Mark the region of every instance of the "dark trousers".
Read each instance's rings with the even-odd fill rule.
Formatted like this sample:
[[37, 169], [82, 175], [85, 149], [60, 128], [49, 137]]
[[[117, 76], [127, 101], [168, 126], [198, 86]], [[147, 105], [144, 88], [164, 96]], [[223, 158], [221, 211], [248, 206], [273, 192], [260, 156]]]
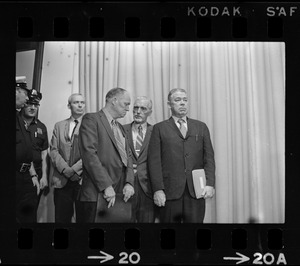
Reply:
[[[40, 167], [36, 167], [35, 165], [35, 169], [37, 174], [39, 178], [38, 181], [39, 179], [39, 183], [42, 176], [42, 168]], [[41, 189], [39, 194], [38, 197], [36, 209], [38, 209], [41, 197], [44, 191], [44, 189]]]
[[[78, 216], [80, 217], [81, 208], [77, 199], [80, 188], [80, 184], [76, 181], [68, 181], [64, 187], [62, 188], [55, 188], [54, 190], [54, 194], [55, 216], [55, 222], [58, 223], [71, 223], [74, 212], [75, 211], [76, 215], [76, 221]], [[74, 204], [75, 206], [75, 210], [74, 209]]]
[[176, 200], [167, 200], [164, 207], [160, 207], [160, 222], [165, 223], [203, 223], [205, 212], [205, 201], [203, 198], [197, 199], [192, 198], [188, 190], [187, 185], [181, 198]]
[[16, 172], [16, 218], [17, 222], [24, 223], [36, 223], [37, 221], [37, 214], [36, 209], [38, 198], [37, 193], [37, 189], [33, 184], [32, 179], [29, 173], [30, 172], [24, 173]]
[[136, 195], [136, 205], [134, 209], [135, 214], [136, 218], [136, 222], [141, 223], [154, 223], [155, 218], [154, 207], [154, 203], [153, 199], [148, 197], [143, 190], [138, 180], [135, 182], [137, 183], [135, 187], [136, 189], [135, 193]]
[[79, 215], [77, 217], [77, 223], [95, 223], [97, 208], [97, 202], [91, 202], [83, 201], [85, 202], [79, 201], [78, 204], [80, 207], [81, 211]]
[[[97, 201], [93, 202], [85, 201], [80, 201], [79, 203], [81, 210], [80, 216], [78, 222], [83, 223], [106, 223], [110, 222], [111, 223], [122, 222], [126, 221], [127, 222], [134, 222], [134, 217], [130, 215], [132, 215], [132, 211], [131, 207], [134, 203], [135, 197], [131, 198], [126, 204], [123, 200], [123, 191], [126, 173], [126, 169], [124, 166], [122, 176], [117, 184], [113, 187], [116, 194], [116, 200], [114, 206], [107, 209], [107, 205], [108, 205], [107, 201], [103, 197], [103, 193], [99, 193]], [[129, 212], [126, 211], [129, 209]]]
[[123, 200], [123, 194], [116, 194], [116, 200], [114, 206], [107, 209], [108, 202], [103, 198], [102, 192], [97, 196], [99, 197], [97, 202], [91, 202], [83, 201], [79, 202], [82, 211], [80, 217], [78, 217], [78, 222], [81, 223], [129, 223], [127, 222], [135, 223], [135, 217], [132, 211], [132, 202], [135, 200], [133, 196], [126, 204]]

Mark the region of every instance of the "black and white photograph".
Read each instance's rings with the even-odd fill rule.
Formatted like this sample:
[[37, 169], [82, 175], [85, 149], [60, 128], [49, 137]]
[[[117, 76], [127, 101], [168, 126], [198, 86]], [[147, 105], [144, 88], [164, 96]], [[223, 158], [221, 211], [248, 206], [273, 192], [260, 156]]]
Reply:
[[286, 51], [285, 42], [247, 41], [243, 42], [215, 41], [200, 42], [188, 41], [47, 41], [43, 42], [16, 42], [16, 106], [17, 112], [16, 167], [16, 223], [136, 223], [273, 224], [285, 223], [285, 156], [286, 68], [285, 63]]

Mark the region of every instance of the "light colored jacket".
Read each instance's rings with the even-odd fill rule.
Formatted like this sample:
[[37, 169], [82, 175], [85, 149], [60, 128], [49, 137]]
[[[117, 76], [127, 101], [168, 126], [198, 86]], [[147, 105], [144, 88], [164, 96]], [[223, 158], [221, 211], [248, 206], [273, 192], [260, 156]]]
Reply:
[[74, 132], [72, 139], [70, 139], [69, 134], [69, 129], [71, 118], [58, 122], [55, 124], [51, 141], [50, 146], [50, 156], [53, 169], [50, 178], [52, 177], [51, 181], [51, 185], [57, 188], [61, 188], [65, 186], [67, 182], [67, 179], [62, 173], [65, 168], [71, 166], [74, 170], [76, 175], [81, 179], [82, 169], [82, 161], [80, 157], [79, 149], [78, 144], [78, 136], [79, 130], [81, 123], [81, 119], [79, 119], [79, 122]]

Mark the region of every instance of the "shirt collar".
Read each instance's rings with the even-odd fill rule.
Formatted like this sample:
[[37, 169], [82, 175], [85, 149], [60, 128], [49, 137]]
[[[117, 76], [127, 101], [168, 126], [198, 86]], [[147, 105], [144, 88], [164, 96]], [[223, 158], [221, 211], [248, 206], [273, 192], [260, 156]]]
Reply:
[[32, 121], [30, 123], [26, 123], [28, 122], [24, 119], [24, 123], [27, 127], [33, 124], [37, 124], [37, 120], [36, 117], [33, 117]]
[[145, 131], [147, 128], [147, 122], [145, 122], [142, 124], [138, 124], [133, 122], [133, 127], [135, 131], [138, 131], [138, 127], [141, 125], [142, 126], [142, 130]]
[[[76, 119], [79, 123], [82, 119], [83, 115], [80, 116], [80, 117]], [[75, 120], [75, 119], [72, 115], [70, 118], [73, 123]]]
[[186, 124], [187, 122], [187, 116], [185, 116], [181, 118], [175, 117], [177, 116], [172, 116], [175, 122], [175, 124], [178, 123], [178, 120], [181, 119], [185, 121]]
[[111, 126], [112, 126], [111, 122], [113, 121], [111, 120], [115, 120], [112, 116], [108, 111], [107, 109], [103, 108], [102, 110], [104, 113], [110, 125]]

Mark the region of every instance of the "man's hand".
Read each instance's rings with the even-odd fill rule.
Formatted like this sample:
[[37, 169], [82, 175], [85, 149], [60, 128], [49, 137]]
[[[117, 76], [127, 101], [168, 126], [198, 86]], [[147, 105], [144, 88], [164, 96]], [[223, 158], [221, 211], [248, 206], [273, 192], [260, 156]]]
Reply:
[[112, 186], [107, 187], [104, 191], [103, 197], [105, 198], [108, 203], [108, 208], [112, 207], [113, 205], [114, 207], [116, 193], [115, 192]]
[[204, 199], [208, 198], [212, 198], [214, 196], [215, 192], [215, 191], [214, 187], [210, 186], [205, 186], [201, 195]]
[[41, 190], [48, 186], [47, 176], [46, 178], [46, 176], [42, 176], [41, 180], [40, 178], [39, 186]]
[[123, 191], [124, 197], [124, 201], [127, 202], [134, 194], [135, 193], [134, 190], [133, 186], [130, 184], [128, 183], [124, 186]]
[[159, 207], [165, 206], [166, 198], [165, 194], [163, 190], [159, 190], [155, 192], [154, 195], [153, 200], [154, 198], [154, 203]]
[[36, 186], [37, 188], [37, 195], [39, 195], [40, 191], [40, 186], [37, 176], [33, 176], [35, 177], [32, 177], [33, 186]]
[[72, 181], [79, 181], [81, 178], [76, 174], [75, 174], [69, 179]]
[[64, 169], [63, 174], [66, 178], [71, 178], [75, 173], [76, 172], [72, 169], [74, 168], [68, 167]]

